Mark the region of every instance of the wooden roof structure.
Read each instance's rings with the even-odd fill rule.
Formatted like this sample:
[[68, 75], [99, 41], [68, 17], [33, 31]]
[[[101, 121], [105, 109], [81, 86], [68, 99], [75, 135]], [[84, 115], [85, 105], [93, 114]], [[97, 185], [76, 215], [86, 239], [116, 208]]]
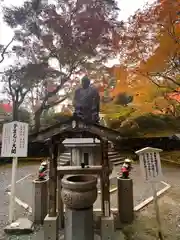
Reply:
[[[101, 207], [103, 216], [110, 216], [110, 199], [109, 186], [110, 184], [109, 179], [109, 175], [111, 171], [108, 156], [108, 141], [118, 140], [121, 139], [119, 132], [95, 123], [86, 122], [80, 119], [73, 116], [66, 120], [35, 133], [29, 134], [29, 140], [31, 143], [44, 142], [48, 143], [50, 159], [49, 162], [49, 198], [48, 213], [51, 218], [57, 216], [57, 193], [61, 193], [61, 179], [64, 175], [69, 174], [81, 174], [79, 173], [99, 175], [101, 180], [101, 189], [102, 203]], [[61, 150], [60, 147], [62, 143], [65, 138], [78, 138], [98, 138], [100, 141], [102, 154], [101, 163], [99, 166], [91, 166], [88, 168], [82, 168], [82, 166], [72, 166], [60, 167], [58, 168], [57, 164], [58, 160], [58, 156]], [[60, 217], [60, 223], [63, 227], [64, 217], [64, 207], [62, 201], [58, 201], [58, 209]], [[58, 196], [60, 200], [62, 196]], [[58, 177], [59, 179], [58, 183], [57, 181]], [[59, 189], [57, 192], [57, 188]]]
[[69, 120], [61, 121], [61, 122], [46, 128], [38, 132], [29, 135], [29, 141], [32, 142], [45, 142], [49, 140], [51, 138], [61, 138], [84, 137], [95, 137], [99, 139], [105, 138], [109, 141], [120, 140], [121, 138], [119, 132], [95, 123], [89, 123], [77, 118], [73, 116], [68, 119]]

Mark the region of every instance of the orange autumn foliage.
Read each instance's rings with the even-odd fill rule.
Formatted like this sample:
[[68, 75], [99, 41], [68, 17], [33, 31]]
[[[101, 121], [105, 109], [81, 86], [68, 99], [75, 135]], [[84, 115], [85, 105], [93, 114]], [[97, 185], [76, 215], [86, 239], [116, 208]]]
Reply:
[[128, 73], [127, 68], [126, 68], [123, 66], [116, 66], [116, 65], [111, 68], [109, 68], [109, 70], [112, 75], [116, 80], [116, 84], [115, 88], [111, 91], [111, 96], [114, 97], [118, 95], [119, 93], [124, 92], [128, 92], [128, 91], [130, 84], [128, 81]]
[[172, 85], [173, 81], [177, 81], [179, 74], [177, 69], [171, 69], [170, 62], [173, 58], [178, 58], [180, 54], [180, 0], [159, 0], [142, 11], [137, 11], [135, 15], [129, 19], [129, 22], [122, 27], [119, 36], [115, 35], [114, 38], [114, 43], [121, 61], [122, 65], [113, 67], [109, 69], [111, 75], [115, 76], [116, 82], [116, 87], [111, 92], [111, 96], [115, 97], [120, 93], [126, 93], [133, 96], [133, 107], [138, 108], [139, 112], [167, 113], [174, 105], [174, 101], [173, 103], [164, 97], [164, 88], [160, 88], [154, 84], [154, 78], [149, 74], [154, 73], [158, 73], [155, 80], [159, 80], [159, 72], [166, 76], [163, 79], [163, 87], [167, 88], [168, 92], [169, 82], [169, 77], [172, 79], [171, 84], [171, 89], [177, 89], [177, 84]]
[[[170, 57], [176, 53], [180, 53], [180, 46], [179, 48], [180, 40], [180, 0], [159, 0], [153, 4], [148, 6], [142, 11], [138, 10], [134, 16], [130, 17], [128, 23], [124, 23], [124, 29], [120, 31], [119, 38], [119, 44], [117, 48], [117, 53], [119, 54], [121, 62], [127, 67], [132, 66], [136, 67], [140, 65], [141, 70], [148, 71], [161, 71], [165, 68], [168, 61]], [[114, 38], [117, 39], [117, 36]]]
[[133, 107], [137, 108], [143, 112], [152, 112], [153, 110], [153, 100], [157, 91], [157, 87], [146, 78], [140, 75], [136, 75], [136, 77], [132, 80], [130, 76], [129, 75], [127, 68], [126, 68], [122, 66], [115, 66], [110, 70], [113, 71], [113, 72], [117, 82], [116, 86], [111, 93], [111, 97], [112, 96], [116, 97], [119, 93], [123, 93], [124, 92], [132, 96], [133, 96], [133, 104], [132, 102]]
[[[159, 1], [143, 12], [138, 14], [136, 17], [136, 22], [140, 22], [140, 26], [142, 29], [146, 28], [144, 35], [137, 34], [136, 47], [137, 55], [139, 56], [138, 60], [140, 60], [139, 69], [144, 72], [161, 72], [166, 70], [168, 66], [169, 62], [171, 58], [180, 54], [180, 16], [177, 9], [180, 9], [180, 0], [162, 0], [164, 1]], [[149, 41], [147, 41], [147, 37], [149, 34]], [[138, 26], [138, 23], [134, 24]]]
[[[161, 86], [172, 89], [177, 89], [180, 83], [179, 78], [180, 75], [178, 67], [174, 68], [176, 64], [176, 60], [180, 61], [180, 0], [159, 0], [142, 11], [137, 11], [135, 15], [130, 18], [123, 34], [119, 35], [119, 48], [117, 52], [120, 56], [121, 61], [124, 66], [118, 67], [116, 69], [116, 78], [118, 82], [113, 92], [114, 96], [123, 91], [133, 95], [134, 99], [133, 104], [138, 107], [143, 111], [155, 112], [162, 108], [164, 113], [168, 108], [168, 104], [171, 105], [167, 98], [166, 100], [158, 85], [161, 82]], [[126, 69], [126, 73], [125, 78], [122, 73], [122, 69]]]

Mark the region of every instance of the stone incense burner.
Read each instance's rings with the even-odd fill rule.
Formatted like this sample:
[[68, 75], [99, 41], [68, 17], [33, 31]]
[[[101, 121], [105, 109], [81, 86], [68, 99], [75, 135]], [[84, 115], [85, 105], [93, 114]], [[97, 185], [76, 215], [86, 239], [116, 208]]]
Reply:
[[63, 203], [69, 208], [72, 209], [86, 209], [92, 207], [97, 197], [97, 179], [95, 176], [91, 175], [73, 175], [69, 176], [65, 176], [62, 180], [62, 190], [61, 194]]

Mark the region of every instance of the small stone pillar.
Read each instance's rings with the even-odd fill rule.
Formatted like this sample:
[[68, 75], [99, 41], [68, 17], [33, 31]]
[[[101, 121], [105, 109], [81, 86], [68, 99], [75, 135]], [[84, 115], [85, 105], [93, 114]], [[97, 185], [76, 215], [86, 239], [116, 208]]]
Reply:
[[118, 212], [120, 224], [121, 223], [131, 224], [134, 218], [134, 212], [133, 193], [133, 183], [132, 179], [124, 179], [120, 177], [117, 178], [118, 186]]
[[76, 148], [72, 148], [71, 153], [71, 165], [74, 166], [80, 166], [81, 164], [81, 160], [80, 153], [81, 155], [80, 149]]
[[65, 240], [78, 240], [82, 239], [87, 240], [94, 240], [93, 217], [93, 204], [96, 200], [97, 196], [97, 177], [90, 175], [74, 175], [72, 176], [65, 176], [62, 180], [62, 190], [61, 194], [63, 203], [66, 205], [65, 220]]
[[37, 179], [33, 181], [33, 209], [32, 207], [33, 213], [32, 211], [33, 218], [33, 222], [37, 224], [42, 224], [46, 215], [47, 215], [48, 197], [48, 179], [42, 180], [41, 181]]

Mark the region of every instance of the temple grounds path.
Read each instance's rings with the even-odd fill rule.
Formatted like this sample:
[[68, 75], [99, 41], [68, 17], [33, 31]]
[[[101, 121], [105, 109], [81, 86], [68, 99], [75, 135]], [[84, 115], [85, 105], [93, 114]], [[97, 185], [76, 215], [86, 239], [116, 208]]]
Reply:
[[[170, 240], [169, 235], [175, 234], [179, 237], [170, 239], [180, 239], [180, 218], [179, 220], [180, 212], [180, 185], [179, 176], [180, 168], [164, 167], [163, 169], [164, 177], [164, 181], [171, 184], [172, 188], [159, 200], [160, 206], [160, 210], [163, 221], [163, 228], [167, 237], [165, 239]], [[37, 229], [34, 234], [27, 236], [22, 236], [17, 238], [14, 236], [8, 237], [4, 235], [3, 228], [7, 224], [8, 216], [8, 201], [9, 197], [5, 189], [11, 184], [11, 168], [6, 166], [1, 167], [0, 182], [0, 192], [1, 196], [0, 207], [0, 239], [6, 240], [4, 239], [35, 240], [43, 240], [43, 228]], [[151, 204], [140, 212], [136, 214], [137, 216], [135, 221], [133, 225], [124, 228], [124, 232], [127, 236], [127, 240], [131, 240], [136, 239], [141, 240], [154, 240], [156, 236], [154, 216], [153, 206]], [[32, 204], [32, 180], [37, 176], [38, 164], [32, 164], [27, 166], [23, 165], [18, 168], [17, 179], [23, 178], [29, 174], [33, 174], [17, 184], [17, 197], [28, 204]], [[139, 166], [135, 165], [132, 173], [132, 177], [134, 180], [134, 201], [135, 205], [139, 203], [147, 198], [151, 195], [151, 190], [150, 186], [144, 183], [141, 178]], [[30, 214], [23, 208], [17, 205], [16, 208], [16, 217], [22, 216], [24, 215], [31, 218], [31, 214]], [[112, 207], [116, 207], [116, 193], [111, 195], [111, 203]], [[116, 177], [119, 171], [120, 167], [116, 167], [113, 172], [112, 177]], [[95, 208], [101, 207], [97, 200]], [[165, 187], [163, 184], [159, 184], [158, 189]]]

